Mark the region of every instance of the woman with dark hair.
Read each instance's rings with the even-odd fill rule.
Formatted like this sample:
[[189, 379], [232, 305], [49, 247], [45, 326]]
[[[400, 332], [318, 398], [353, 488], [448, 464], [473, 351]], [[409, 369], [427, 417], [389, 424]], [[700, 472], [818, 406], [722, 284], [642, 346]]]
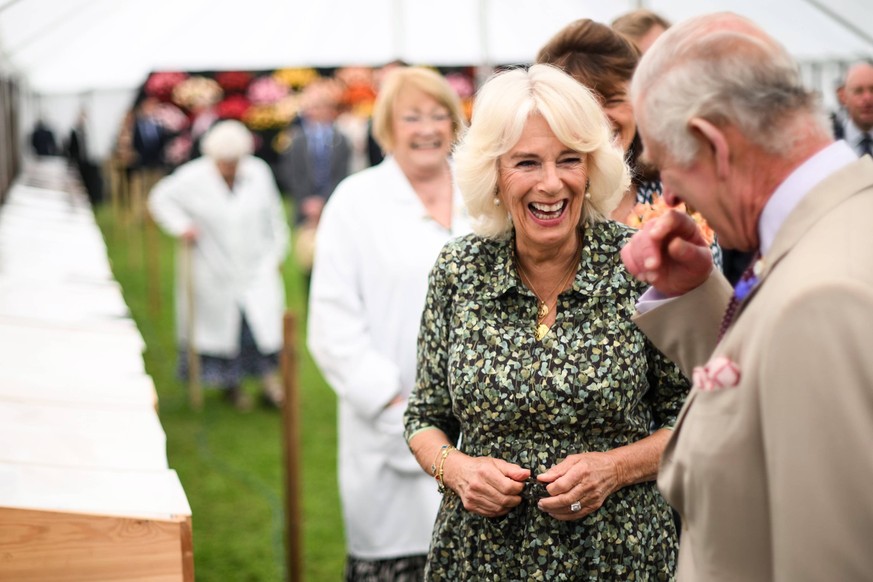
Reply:
[[580, 19], [570, 24], [560, 31], [539, 50], [536, 62], [556, 65], [594, 92], [611, 123], [616, 143], [624, 150], [632, 172], [632, 184], [611, 217], [623, 223], [637, 202], [651, 202], [651, 195], [656, 189], [650, 182], [658, 176], [640, 164], [638, 160], [641, 148], [634, 117], [628, 94], [629, 84], [640, 58], [640, 52], [633, 43], [606, 25], [587, 19]]
[[645, 9], [636, 9], [621, 15], [612, 21], [612, 28], [632, 40], [639, 49], [641, 53], [645, 53], [658, 37], [670, 27], [670, 22], [655, 12]]
[[[587, 19], [579, 19], [566, 26], [550, 39], [539, 51], [536, 59], [537, 63], [551, 64], [562, 69], [593, 92], [612, 125], [615, 143], [625, 152], [625, 156], [632, 173], [631, 185], [611, 215], [612, 219], [634, 225], [635, 207], [638, 203], [650, 204], [661, 195], [661, 184], [657, 171], [641, 162], [642, 144], [638, 134], [636, 121], [628, 93], [631, 79], [641, 57], [640, 51], [631, 40], [604, 24]], [[711, 246], [716, 265], [721, 267], [721, 249], [714, 241]]]

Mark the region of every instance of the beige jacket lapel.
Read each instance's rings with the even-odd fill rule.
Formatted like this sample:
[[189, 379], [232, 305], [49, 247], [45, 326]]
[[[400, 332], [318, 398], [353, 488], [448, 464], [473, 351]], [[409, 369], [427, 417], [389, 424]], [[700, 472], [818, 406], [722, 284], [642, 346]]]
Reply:
[[762, 259], [757, 284], [739, 307], [734, 319], [738, 317], [761, 287], [765, 279], [774, 268], [797, 243], [814, 225], [831, 211], [850, 198], [873, 184], [873, 159], [866, 156], [855, 162], [851, 163], [813, 187], [793, 211], [789, 215], [777, 233], [772, 247]]

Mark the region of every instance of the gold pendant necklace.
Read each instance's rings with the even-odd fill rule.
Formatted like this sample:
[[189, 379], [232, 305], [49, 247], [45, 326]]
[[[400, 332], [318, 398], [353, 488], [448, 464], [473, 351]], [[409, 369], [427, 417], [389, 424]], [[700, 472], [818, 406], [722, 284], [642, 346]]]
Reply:
[[[547, 334], [550, 328], [544, 322], [550, 311], [548, 305], [537, 292], [530, 279], [516, 258], [516, 267], [523, 283], [527, 285], [534, 294], [538, 301], [537, 320], [535, 327], [535, 337], [537, 341], [541, 341]], [[567, 274], [552, 291], [549, 295], [550, 296], [557, 292], [560, 293], [576, 272], [577, 263], [574, 259]], [[557, 295], [555, 306], [557, 307]]]

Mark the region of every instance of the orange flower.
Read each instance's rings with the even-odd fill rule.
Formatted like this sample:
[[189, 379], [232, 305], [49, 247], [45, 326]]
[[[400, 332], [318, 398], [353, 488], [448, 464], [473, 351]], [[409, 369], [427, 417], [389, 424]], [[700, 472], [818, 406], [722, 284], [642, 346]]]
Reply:
[[688, 214], [697, 224], [703, 237], [709, 246], [712, 244], [715, 238], [714, 232], [699, 212], [692, 212], [687, 209], [684, 202], [672, 208], [666, 204], [661, 196], [654, 195], [652, 203], [637, 203], [628, 217], [627, 224], [635, 228], [641, 228], [644, 223], [663, 215], [672, 209]]
[[318, 72], [312, 68], [287, 68], [278, 70], [273, 73], [273, 77], [279, 82], [287, 86], [297, 89], [302, 88], [317, 78], [319, 78]]

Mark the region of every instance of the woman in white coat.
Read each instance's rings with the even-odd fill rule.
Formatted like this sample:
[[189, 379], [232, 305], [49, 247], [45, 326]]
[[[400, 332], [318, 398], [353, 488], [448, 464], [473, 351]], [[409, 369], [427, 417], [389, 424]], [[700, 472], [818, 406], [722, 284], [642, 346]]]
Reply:
[[460, 195], [454, 184], [448, 156], [465, 123], [457, 96], [442, 76], [429, 69], [411, 67], [393, 70], [378, 94], [373, 117], [374, 136], [388, 155], [380, 165], [359, 172], [342, 181], [325, 206], [317, 231], [309, 310], [308, 343], [312, 355], [339, 398], [339, 477], [348, 555], [345, 581], [421, 581], [439, 499], [436, 482], [422, 473], [404, 440], [402, 418], [415, 378], [417, 335], [428, 284], [428, 275], [444, 243], [469, 229]]
[[211, 128], [202, 141], [203, 156], [181, 166], [154, 187], [148, 201], [151, 214], [164, 231], [190, 245], [194, 293], [193, 338], [187, 338], [188, 325], [185, 262], [177, 256], [176, 296], [176, 326], [180, 349], [180, 374], [187, 378], [186, 350], [190, 344], [200, 357], [203, 382], [226, 390], [225, 394], [239, 409], [250, 407], [249, 399], [240, 386], [243, 376], [256, 375], [262, 379], [264, 402], [276, 406], [281, 404], [282, 392], [277, 373], [279, 352], [282, 346], [282, 316], [285, 306], [285, 295], [280, 270], [288, 249], [289, 232], [280, 196], [271, 170], [264, 161], [252, 156], [254, 138], [244, 125], [236, 121], [222, 121]]

